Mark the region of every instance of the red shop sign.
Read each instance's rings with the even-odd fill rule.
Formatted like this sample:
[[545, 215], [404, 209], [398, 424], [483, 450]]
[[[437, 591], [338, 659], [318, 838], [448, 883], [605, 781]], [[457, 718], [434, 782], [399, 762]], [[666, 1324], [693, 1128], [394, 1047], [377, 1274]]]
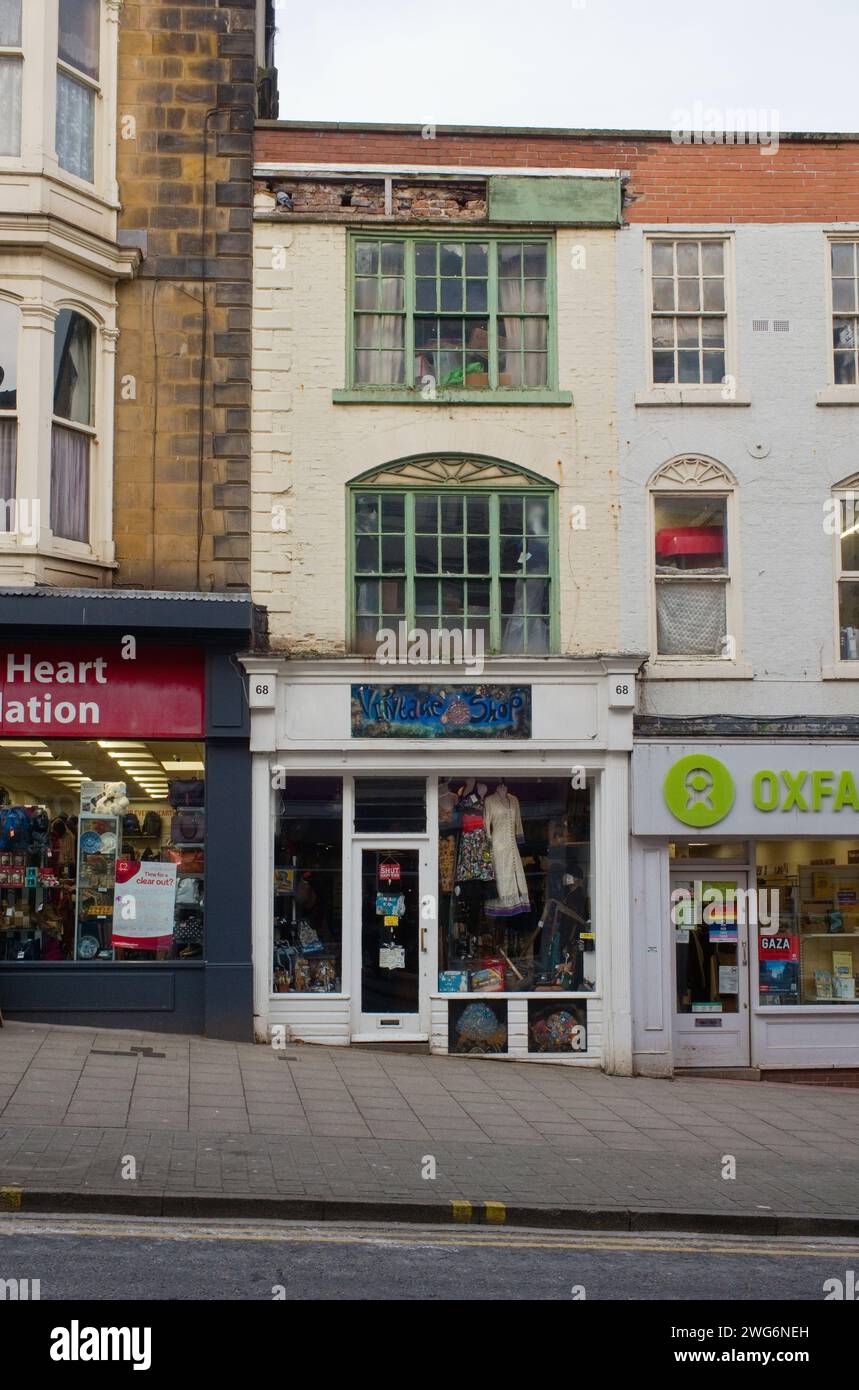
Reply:
[[401, 865], [397, 862], [382, 862], [379, 867], [379, 877], [381, 882], [387, 882], [400, 881], [401, 877]]
[[799, 939], [797, 935], [778, 933], [766, 933], [762, 931], [760, 935], [759, 952], [761, 960], [781, 960], [794, 962], [799, 960]]
[[204, 659], [201, 650], [132, 642], [127, 638], [88, 643], [47, 643], [23, 640], [0, 645], [0, 732], [5, 737], [41, 735], [94, 738], [201, 738], [205, 736]]

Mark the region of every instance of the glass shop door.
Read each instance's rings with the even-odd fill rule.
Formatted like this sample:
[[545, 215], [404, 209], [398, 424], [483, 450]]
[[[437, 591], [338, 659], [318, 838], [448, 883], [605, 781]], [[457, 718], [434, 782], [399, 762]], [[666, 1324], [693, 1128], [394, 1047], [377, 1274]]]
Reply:
[[742, 872], [719, 873], [710, 867], [695, 872], [671, 873], [671, 936], [675, 966], [674, 1065], [682, 1067], [746, 1067], [750, 1065], [750, 1033], [747, 899], [740, 905], [737, 897], [747, 889], [748, 875]]
[[353, 1037], [412, 1041], [429, 1037], [429, 965], [435, 945], [433, 899], [427, 896], [428, 850], [424, 845], [387, 843], [383, 846], [355, 841], [353, 845], [353, 888], [354, 918], [358, 923], [355, 962]]

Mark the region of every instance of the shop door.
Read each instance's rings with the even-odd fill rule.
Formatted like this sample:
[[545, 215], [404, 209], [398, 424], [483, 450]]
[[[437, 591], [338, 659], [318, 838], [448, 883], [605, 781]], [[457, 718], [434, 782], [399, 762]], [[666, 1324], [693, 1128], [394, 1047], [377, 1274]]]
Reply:
[[354, 869], [353, 900], [360, 926], [355, 964], [353, 1036], [357, 1038], [424, 1039], [429, 1037], [429, 965], [434, 942], [434, 916], [422, 915], [422, 904], [428, 906], [433, 900], [425, 897], [428, 878], [428, 849], [421, 845], [369, 845], [358, 842], [354, 846]]
[[750, 1030], [748, 948], [747, 873], [732, 871], [725, 875], [704, 867], [697, 873], [671, 873], [671, 928], [675, 969], [674, 1065], [684, 1067], [742, 1067], [750, 1065]]

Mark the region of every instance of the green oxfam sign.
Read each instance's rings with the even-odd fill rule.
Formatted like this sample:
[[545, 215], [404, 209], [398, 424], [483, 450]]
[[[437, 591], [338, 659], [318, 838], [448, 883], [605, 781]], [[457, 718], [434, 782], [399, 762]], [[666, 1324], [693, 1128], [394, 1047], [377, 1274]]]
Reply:
[[664, 799], [673, 816], [686, 825], [699, 830], [716, 824], [725, 818], [733, 806], [735, 795], [734, 781], [726, 766], [716, 758], [701, 754], [693, 754], [676, 762], [666, 776], [663, 789]]

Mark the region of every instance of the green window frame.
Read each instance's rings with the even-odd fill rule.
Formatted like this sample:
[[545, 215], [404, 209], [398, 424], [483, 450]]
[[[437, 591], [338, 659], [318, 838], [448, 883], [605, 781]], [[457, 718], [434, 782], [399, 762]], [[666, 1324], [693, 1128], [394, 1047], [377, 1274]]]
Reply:
[[451, 231], [449, 235], [351, 231], [348, 242], [347, 380], [351, 391], [370, 394], [411, 393], [426, 401], [459, 393], [473, 400], [494, 393], [537, 397], [557, 390], [556, 304], [554, 240], [552, 236]]
[[405, 621], [408, 632], [483, 632], [483, 651], [490, 656], [545, 656], [557, 652], [559, 645], [557, 559], [557, 492], [551, 488], [509, 486], [498, 488], [396, 487], [369, 482], [350, 486], [349, 523], [349, 600], [351, 648], [360, 655], [374, 655], [380, 647], [379, 629], [399, 634], [399, 624]]

